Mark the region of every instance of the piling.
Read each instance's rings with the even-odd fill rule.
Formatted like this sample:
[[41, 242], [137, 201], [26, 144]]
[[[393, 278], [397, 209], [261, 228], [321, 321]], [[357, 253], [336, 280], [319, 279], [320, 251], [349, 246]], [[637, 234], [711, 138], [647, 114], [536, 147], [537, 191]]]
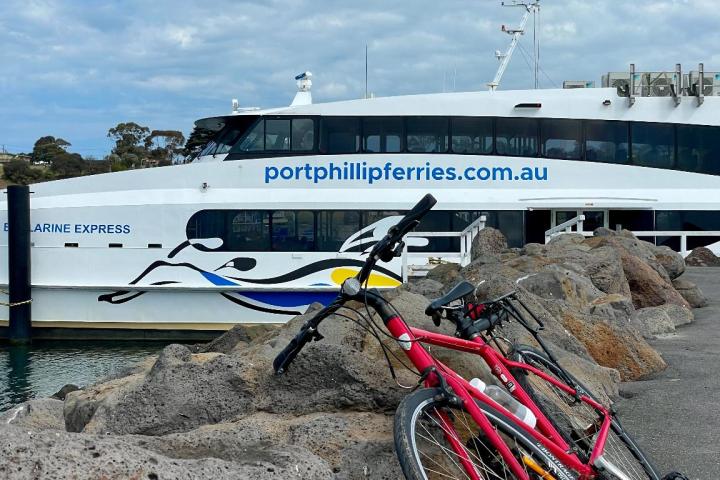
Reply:
[[8, 337], [10, 342], [14, 344], [25, 344], [31, 342], [31, 280], [30, 227], [30, 191], [28, 186], [15, 185], [7, 187], [8, 235], [8, 266], [9, 292], [9, 322]]

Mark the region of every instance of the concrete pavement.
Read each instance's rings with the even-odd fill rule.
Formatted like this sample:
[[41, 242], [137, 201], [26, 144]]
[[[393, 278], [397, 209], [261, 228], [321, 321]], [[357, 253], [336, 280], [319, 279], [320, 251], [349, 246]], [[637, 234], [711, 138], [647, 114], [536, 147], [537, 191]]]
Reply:
[[696, 321], [687, 326], [679, 328], [675, 334], [650, 342], [660, 352], [668, 364], [668, 368], [660, 374], [646, 380], [624, 384], [621, 388], [622, 399], [617, 403], [622, 423], [654, 461], [663, 473], [673, 470], [681, 471], [692, 480], [720, 480], [720, 268], [700, 267], [690, 267], [683, 277], [698, 284], [709, 300], [709, 306], [694, 311]]

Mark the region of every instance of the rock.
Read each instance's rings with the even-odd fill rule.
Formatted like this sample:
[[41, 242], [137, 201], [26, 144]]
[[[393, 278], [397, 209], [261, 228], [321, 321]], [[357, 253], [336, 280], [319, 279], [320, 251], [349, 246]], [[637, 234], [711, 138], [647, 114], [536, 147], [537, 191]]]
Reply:
[[533, 294], [545, 299], [561, 300], [580, 307], [585, 306], [604, 294], [595, 287], [589, 279], [558, 265], [549, 265], [542, 271], [527, 276], [519, 280], [518, 284]]
[[42, 429], [65, 430], [63, 415], [63, 402], [57, 399], [51, 398], [41, 398], [28, 401], [14, 407], [0, 415], [0, 424], [17, 426], [27, 429]]
[[670, 304], [660, 306], [643, 308], [636, 311], [629, 320], [645, 338], [653, 338], [662, 334], [666, 334], [674, 332], [676, 327], [687, 324], [692, 322], [693, 318], [692, 311], [682, 306]]
[[671, 279], [665, 269], [656, 258], [654, 253], [655, 245], [638, 239], [630, 232], [623, 231], [619, 234], [614, 236], [602, 236], [589, 238], [585, 240], [585, 244], [594, 249], [605, 246], [609, 246], [617, 250], [623, 260], [626, 256], [632, 256], [636, 257], [653, 269], [664, 280], [669, 283]]
[[610, 322], [602, 317], [575, 312], [567, 310], [563, 313], [562, 318], [563, 324], [571, 334], [583, 343], [595, 361], [602, 366], [617, 369], [623, 381], [637, 380], [666, 369], [666, 364], [660, 356], [642, 337], [637, 331], [628, 324], [624, 325]]
[[672, 284], [667, 281], [646, 263], [637, 257], [630, 255], [622, 255], [623, 268], [631, 291], [633, 303], [636, 308], [642, 308], [662, 305], [668, 303], [672, 303], [688, 307], [691, 305], [673, 288]]
[[657, 260], [664, 268], [671, 280], [679, 277], [685, 272], [685, 261], [681, 255], [670, 248], [666, 246], [653, 246], [652, 250]]
[[673, 286], [688, 303], [694, 308], [702, 308], [708, 304], [707, 300], [702, 291], [693, 283], [681, 277], [673, 280]]
[[545, 245], [537, 243], [527, 243], [521, 250], [520, 255], [540, 255], [544, 254], [546, 250]]
[[615, 231], [605, 227], [599, 227], [593, 231], [593, 236], [604, 237], [608, 237], [617, 236], [618, 232]]
[[196, 478], [274, 480], [292, 478], [335, 479], [330, 466], [322, 459], [301, 447], [291, 445], [275, 446], [266, 444], [253, 447], [247, 445], [233, 461], [216, 458], [211, 454], [198, 455], [202, 458], [189, 458], [181, 451], [172, 451], [166, 456], [144, 447], [147, 443], [142, 438], [117, 436], [74, 434], [49, 430], [31, 431], [10, 425], [1, 425], [0, 431], [3, 441], [0, 445], [0, 476], [12, 480], [36, 479], [61, 480], [72, 478], [80, 480], [109, 479], [150, 479], [173, 478], [192, 479]]
[[416, 293], [424, 296], [428, 298], [437, 298], [443, 295], [444, 285], [441, 283], [435, 280], [427, 278], [422, 278], [422, 279], [409, 282], [404, 288], [413, 293]]
[[471, 248], [471, 258], [474, 259], [478, 258], [482, 254], [498, 255], [508, 248], [507, 240], [503, 234], [498, 230], [491, 227], [485, 227], [477, 234], [473, 240]]
[[690, 266], [713, 267], [720, 266], [720, 257], [716, 256], [711, 250], [705, 247], [696, 247], [685, 259], [686, 265]]
[[600, 297], [592, 301], [590, 305], [590, 314], [597, 315], [612, 319], [619, 323], [624, 321], [628, 321], [635, 312], [635, 308], [629, 298], [619, 294], [612, 294]]
[[79, 386], [72, 384], [66, 384], [57, 392], [50, 396], [51, 398], [64, 401], [68, 393], [78, 390], [81, 390]]
[[444, 263], [436, 266], [431, 270], [430, 270], [425, 278], [427, 279], [436, 281], [447, 287], [458, 283], [461, 279], [461, 273], [460, 275], [461, 268], [459, 264], [453, 263]]
[[559, 247], [564, 247], [574, 245], [582, 245], [585, 239], [585, 238], [582, 234], [574, 233], [562, 233], [553, 237], [547, 242], [546, 246]]
[[261, 337], [278, 328], [278, 324], [263, 324], [255, 325], [237, 324], [209, 343], [192, 345], [187, 347], [194, 353], [206, 353], [211, 352], [228, 353], [239, 345], [241, 346], [249, 344], [252, 340]]

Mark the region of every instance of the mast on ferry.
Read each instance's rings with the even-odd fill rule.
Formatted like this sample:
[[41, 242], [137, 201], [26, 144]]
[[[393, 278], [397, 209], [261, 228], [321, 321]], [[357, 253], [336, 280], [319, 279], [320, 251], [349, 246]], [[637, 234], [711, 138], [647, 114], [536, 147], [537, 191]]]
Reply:
[[[525, 33], [525, 28], [528, 20], [531, 14], [535, 17], [539, 12], [540, 8], [540, 0], [536, 0], [531, 3], [518, 2], [514, 0], [511, 5], [506, 5], [505, 2], [501, 2], [501, 6], [514, 7], [525, 7], [525, 12], [521, 21], [520, 26], [516, 29], [509, 29], [503, 24], [502, 31], [510, 35], [512, 39], [507, 51], [503, 53], [496, 51], [495, 57], [501, 61], [500, 65], [493, 80], [487, 84], [490, 91], [495, 91], [499, 85], [521, 36]], [[534, 39], [534, 46], [533, 50], [534, 62], [534, 72], [535, 88], [538, 88], [538, 48], [536, 39]]]

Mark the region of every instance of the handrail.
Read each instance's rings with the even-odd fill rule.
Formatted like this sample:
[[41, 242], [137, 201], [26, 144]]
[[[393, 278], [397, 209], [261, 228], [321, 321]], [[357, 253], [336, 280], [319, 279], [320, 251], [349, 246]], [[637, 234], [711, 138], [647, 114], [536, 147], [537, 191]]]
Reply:
[[[482, 215], [466, 227], [466, 228], [459, 232], [410, 232], [405, 237], [426, 238], [460, 238], [460, 251], [456, 253], [454, 252], [447, 252], [452, 256], [458, 258], [460, 266], [467, 266], [471, 261], [471, 253], [472, 243], [475, 237], [485, 226], [487, 219], [486, 215]], [[409, 253], [406, 242], [402, 252], [402, 267], [401, 265], [403, 283], [407, 283], [409, 274], [408, 256], [411, 255], [414, 257], [427, 256], [425, 252]]]
[[582, 232], [583, 227], [583, 223], [585, 219], [585, 215], [581, 214], [569, 220], [546, 231], [545, 232], [545, 242], [547, 243], [552, 237], [557, 235], [561, 233], [570, 233], [573, 227], [577, 225], [577, 231]]

